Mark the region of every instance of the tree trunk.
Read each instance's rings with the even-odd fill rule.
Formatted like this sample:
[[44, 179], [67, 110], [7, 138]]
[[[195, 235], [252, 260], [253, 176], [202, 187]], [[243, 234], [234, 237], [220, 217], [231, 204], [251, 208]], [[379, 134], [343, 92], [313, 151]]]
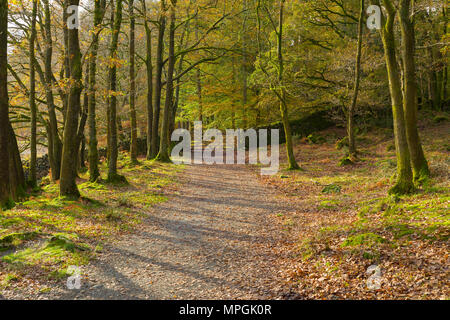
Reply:
[[280, 109], [282, 121], [284, 128], [286, 140], [286, 146], [288, 162], [289, 165], [288, 170], [295, 170], [300, 168], [295, 159], [293, 148], [291, 129], [289, 121], [288, 110], [286, 100], [286, 92], [283, 85], [283, 80], [284, 64], [282, 52], [283, 26], [283, 15], [285, 0], [280, 0], [279, 25], [279, 29], [277, 33], [277, 47], [279, 70], [278, 78], [279, 84], [278, 84], [281, 88], [281, 92], [277, 93], [277, 95], [280, 101]]
[[170, 115], [172, 110], [173, 104], [174, 85], [173, 80], [173, 76], [175, 64], [175, 25], [176, 15], [175, 17], [176, 0], [171, 0], [170, 9], [170, 22], [169, 45], [168, 67], [167, 72], [166, 97], [165, 102], [163, 118], [161, 132], [159, 153], [156, 159], [163, 162], [170, 162], [169, 147], [168, 143], [169, 127]]
[[130, 95], [129, 99], [130, 107], [131, 138], [130, 147], [130, 158], [132, 163], [137, 163], [138, 150], [137, 149], [137, 125], [135, 104], [136, 96], [135, 54], [135, 27], [134, 4], [134, 0], [129, 0], [129, 16], [130, 20], [129, 49], [129, 56], [130, 66], [129, 70], [130, 78]]
[[[202, 90], [201, 75], [201, 71], [200, 67], [197, 67], [196, 70], [195, 76], [196, 86], [196, 90], [198, 102], [198, 121], [204, 122], [203, 121], [203, 111]], [[196, 24], [195, 25], [195, 40], [197, 41], [199, 40], [198, 29], [199, 31], [198, 17], [198, 15], [195, 20]]]
[[[77, 144], [78, 119], [80, 112], [81, 103], [80, 99], [82, 88], [82, 74], [81, 55], [79, 41], [78, 28], [68, 30], [68, 47], [70, 71], [70, 88], [68, 106], [64, 131], [60, 186], [60, 195], [75, 198], [79, 198], [80, 194], [76, 185], [77, 169], [77, 157], [78, 155]], [[69, 0], [69, 5], [79, 5], [79, 0]]]
[[6, 0], [0, 0], [0, 210], [5, 207], [8, 208], [12, 205], [12, 201], [19, 198], [25, 191], [25, 179], [21, 160], [16, 138], [11, 124], [9, 120], [9, 112], [8, 89], [7, 84], [8, 80], [7, 65], [7, 30], [8, 4]]
[[45, 52], [45, 63], [44, 67], [45, 71], [45, 85], [47, 104], [49, 119], [48, 142], [48, 151], [51, 170], [51, 176], [53, 181], [59, 180], [60, 176], [61, 163], [62, 145], [58, 130], [58, 124], [55, 109], [55, 104], [52, 89], [53, 82], [52, 67], [52, 62], [53, 46], [51, 28], [51, 15], [50, 11], [49, 0], [43, 0], [45, 21], [44, 26], [46, 47]]
[[418, 105], [416, 73], [416, 68], [414, 55], [415, 53], [415, 39], [414, 24], [410, 17], [411, 12], [411, 0], [401, 0], [400, 5], [400, 16], [402, 40], [402, 54], [404, 69], [404, 95], [403, 106], [406, 128], [406, 134], [411, 160], [414, 180], [417, 181], [428, 178], [430, 173], [429, 172], [428, 164], [425, 158], [417, 127], [417, 111]]
[[202, 121], [203, 123], [203, 109], [202, 92], [201, 73], [200, 67], [196, 68], [196, 87], [198, 102], [198, 108], [199, 106], [198, 112], [199, 116], [198, 117], [198, 121]]
[[248, 17], [247, 10], [247, 0], [243, 0], [243, 11], [244, 11], [243, 15], [242, 38], [242, 96], [242, 111], [243, 129], [246, 129], [248, 125], [247, 122], [247, 115], [248, 91], [248, 78], [247, 63], [248, 65], [247, 52], [246, 47], [250, 44], [248, 43], [247, 30], [247, 21]]
[[[180, 97], [181, 79], [179, 77], [176, 82], [175, 96], [172, 111], [171, 109], [170, 120], [169, 131], [168, 140], [169, 146], [171, 143], [171, 136], [173, 132], [175, 129], [175, 121], [178, 108], [180, 99]], [[180, 59], [178, 65], [177, 71], [177, 75], [181, 74], [183, 66], [184, 56], [184, 54]]]
[[98, 145], [96, 125], [96, 82], [97, 60], [99, 44], [99, 29], [103, 20], [105, 10], [106, 2], [105, 0], [95, 0], [94, 19], [94, 32], [92, 40], [92, 49], [89, 59], [89, 87], [88, 116], [89, 138], [89, 149], [88, 153], [89, 163], [89, 180], [92, 182], [96, 181], [100, 176], [98, 165], [99, 158], [98, 153]]
[[360, 82], [361, 68], [362, 42], [364, 22], [365, 6], [365, 0], [360, 0], [360, 12], [358, 30], [358, 37], [357, 52], [356, 61], [355, 76], [353, 97], [352, 102], [349, 108], [348, 113], [347, 129], [348, 133], [349, 147], [349, 158], [353, 161], [357, 156], [356, 144], [355, 139], [354, 116], [355, 111], [357, 103]]
[[157, 146], [159, 134], [158, 133], [159, 126], [160, 108], [161, 100], [162, 80], [161, 82], [163, 63], [164, 40], [165, 26], [166, 28], [165, 6], [165, 1], [163, 0], [161, 2], [161, 9], [159, 21], [158, 39], [157, 43], [156, 72], [154, 82], [154, 87], [153, 91], [154, 97], [153, 106], [152, 133], [151, 154], [151, 158], [155, 158], [158, 151]]
[[29, 184], [33, 188], [37, 186], [36, 170], [37, 150], [37, 119], [36, 94], [35, 59], [35, 52], [36, 30], [37, 2], [37, 0], [33, 0], [32, 6], [31, 29], [31, 33], [29, 41], [29, 58], [30, 74], [29, 78], [30, 88], [29, 102], [31, 115], [31, 122], [30, 126], [31, 130], [30, 153], [30, 169], [28, 179]]
[[83, 170], [86, 166], [85, 165], [85, 128], [88, 116], [88, 112], [89, 94], [88, 90], [89, 84], [89, 64], [86, 64], [85, 76], [84, 85], [84, 94], [83, 107], [80, 111], [80, 119], [78, 128], [77, 139], [78, 161], [78, 168]]
[[86, 139], [84, 135], [83, 136], [81, 142], [80, 150], [79, 155], [79, 168], [84, 170], [86, 169], [86, 165], [85, 161], [86, 157]]
[[[70, 56], [68, 49], [69, 35], [67, 24], [68, 17], [67, 9], [70, 4], [70, 0], [61, 0], [63, 1], [62, 5], [63, 9], [63, 29], [64, 51], [64, 69], [63, 67], [65, 78], [68, 79], [70, 78], [70, 64], [69, 60]], [[69, 96], [68, 94], [64, 94], [63, 98], [62, 96], [63, 102], [63, 121], [65, 124], [67, 111], [68, 110]]]
[[9, 138], [8, 144], [9, 160], [9, 174], [10, 192], [12, 199], [17, 199], [24, 195], [26, 186], [25, 178], [22, 163], [18, 146], [16, 136], [12, 127], [11, 123], [8, 124]]
[[[146, 59], [147, 81], [147, 153], [146, 157], [149, 161], [151, 158], [152, 129], [153, 113], [153, 77], [152, 54], [151, 31], [146, 18], [145, 19], [146, 44], [147, 54]], [[143, 0], [145, 13], [146, 11], [145, 0]]]
[[4, 207], [12, 199], [10, 190], [9, 171], [9, 108], [7, 82], [7, 38], [8, 4], [7, 0], [0, 0], [0, 209]]
[[409, 150], [407, 142], [405, 122], [402, 104], [402, 94], [400, 74], [396, 57], [396, 50], [394, 34], [394, 24], [396, 11], [389, 0], [384, 0], [385, 6], [388, 13], [383, 27], [380, 32], [382, 37], [388, 75], [392, 106], [394, 123], [394, 132], [396, 148], [397, 162], [397, 181], [394, 187], [388, 192], [396, 194], [404, 194], [412, 192], [414, 189], [413, 179], [411, 167]]
[[[109, 101], [109, 115], [108, 123], [110, 135], [109, 136], [109, 141], [108, 176], [108, 181], [113, 182], [123, 180], [123, 178], [117, 174], [117, 160], [118, 156], [117, 129], [117, 98], [115, 94], [117, 90], [117, 67], [115, 63], [111, 63], [109, 75], [109, 90], [110, 94]], [[122, 0], [117, 0], [114, 19], [114, 23], [111, 40], [110, 53], [110, 59], [117, 58], [118, 41], [122, 20]]]

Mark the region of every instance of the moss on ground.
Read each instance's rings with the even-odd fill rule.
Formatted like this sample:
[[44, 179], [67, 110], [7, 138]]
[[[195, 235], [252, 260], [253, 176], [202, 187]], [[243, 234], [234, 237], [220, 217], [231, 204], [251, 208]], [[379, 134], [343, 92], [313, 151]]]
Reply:
[[[65, 276], [69, 265], [84, 265], [101, 250], [103, 244], [121, 233], [133, 230], [142, 220], [146, 209], [157, 203], [165, 201], [164, 189], [177, 183], [177, 175], [184, 167], [148, 161], [142, 161], [130, 167], [127, 155], [122, 155], [118, 163], [119, 172], [126, 177], [129, 184], [109, 184], [100, 179], [96, 182], [89, 182], [87, 173], [82, 174], [78, 185], [82, 198], [78, 201], [58, 197], [59, 186], [47, 179], [41, 190], [22, 202], [18, 202], [14, 208], [0, 213], [0, 288], [6, 288], [13, 281], [9, 274], [17, 275], [19, 282], [21, 274], [28, 274], [33, 267], [41, 270], [37, 279], [58, 279]], [[107, 172], [104, 164], [101, 172]]]
[[[320, 145], [311, 145], [304, 141], [297, 141], [295, 148], [296, 160], [306, 171], [290, 173], [288, 181], [277, 176], [263, 177], [262, 180], [282, 191], [287, 201], [293, 202], [292, 207], [298, 208], [295, 212], [273, 217], [280, 222], [289, 239], [295, 243], [292, 266], [286, 269], [290, 282], [299, 283], [299, 294], [306, 297], [315, 298], [339, 297], [344, 298], [369, 298], [440, 297], [439, 287], [428, 287], [429, 279], [438, 282], [444, 281], [450, 235], [450, 187], [448, 137], [450, 133], [448, 122], [442, 122], [421, 132], [425, 154], [430, 165], [431, 177], [416, 187], [413, 193], [405, 195], [389, 195], [388, 190], [395, 184], [396, 164], [392, 130], [375, 129], [364, 133], [365, 141], [361, 140], [357, 143], [359, 161], [350, 166], [339, 166], [339, 161], [342, 157], [342, 151], [336, 150], [336, 139], [344, 148], [346, 131], [334, 128], [319, 134], [323, 136], [335, 137]], [[366, 269], [369, 264], [380, 264], [386, 272], [383, 276], [387, 280], [379, 294], [367, 292], [362, 281], [367, 278]], [[329, 271], [336, 266], [345, 277], [331, 277]], [[291, 227], [286, 229], [284, 222], [291, 219], [297, 222]], [[286, 156], [282, 154], [281, 166], [286, 162]], [[403, 288], [408, 288], [410, 294], [406, 295]], [[325, 287], [322, 281], [328, 281]], [[297, 255], [303, 259], [297, 260]]]

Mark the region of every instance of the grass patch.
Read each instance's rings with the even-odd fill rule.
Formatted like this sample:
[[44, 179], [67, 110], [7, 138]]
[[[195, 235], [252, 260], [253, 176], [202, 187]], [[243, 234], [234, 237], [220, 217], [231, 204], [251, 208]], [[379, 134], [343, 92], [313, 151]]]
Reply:
[[335, 184], [331, 184], [326, 186], [322, 189], [322, 193], [329, 194], [336, 193], [340, 193], [342, 189], [343, 188], [339, 185]]
[[[12, 210], [1, 212], [0, 217], [0, 279], [4, 279], [8, 272], [16, 270], [27, 273], [30, 268], [38, 268], [42, 271], [35, 275], [38, 281], [45, 281], [49, 279], [60, 279], [66, 276], [67, 266], [85, 264], [98, 253], [102, 251], [103, 245], [120, 234], [131, 231], [141, 222], [145, 213], [143, 209], [167, 200], [163, 189], [175, 184], [177, 175], [184, 168], [181, 166], [142, 161], [133, 166], [123, 167], [120, 171], [130, 184], [109, 184], [100, 179], [96, 182], [88, 182], [88, 173], [81, 174], [82, 181], [78, 185], [82, 197], [76, 201], [59, 197], [59, 185], [47, 179], [39, 192], [16, 205]], [[105, 163], [101, 167], [101, 172], [107, 172]], [[15, 252], [10, 251], [15, 248]]]
[[386, 239], [376, 234], [372, 233], [365, 233], [361, 234], [355, 235], [349, 237], [344, 241], [343, 241], [341, 246], [344, 247], [355, 247], [360, 246], [369, 247], [369, 248], [377, 244], [384, 243], [388, 242], [387, 241]]

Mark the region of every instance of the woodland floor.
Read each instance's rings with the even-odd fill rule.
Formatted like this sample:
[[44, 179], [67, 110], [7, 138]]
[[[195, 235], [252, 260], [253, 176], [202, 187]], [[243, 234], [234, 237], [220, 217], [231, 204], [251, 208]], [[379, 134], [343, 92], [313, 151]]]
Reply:
[[[242, 166], [188, 166], [179, 177], [178, 187], [165, 188], [165, 195], [168, 199], [149, 208], [135, 207], [132, 199], [120, 206], [139, 210], [141, 219], [132, 232], [105, 243], [90, 263], [82, 267], [82, 288], [78, 290], [67, 290], [64, 276], [58, 281], [32, 281], [30, 268], [26, 274], [19, 264], [13, 273], [18, 279], [7, 284], [2, 292], [3, 298], [66, 299], [274, 299], [282, 297], [284, 293], [278, 265], [278, 253], [274, 248], [278, 247], [281, 240], [277, 227], [272, 220], [272, 213], [290, 210], [272, 199], [266, 188], [258, 182], [257, 176]], [[5, 256], [12, 266], [8, 266], [9, 270], [14, 270], [13, 254]], [[35, 284], [27, 288], [20, 285], [22, 281]], [[124, 186], [122, 192], [131, 187]]]
[[[432, 176], [414, 194], [400, 197], [387, 196], [387, 192], [395, 179], [396, 163], [392, 129], [376, 129], [358, 134], [358, 145], [360, 161], [353, 165], [339, 166], [339, 162], [345, 151], [335, 149], [336, 141], [345, 136], [345, 129], [332, 129], [296, 141], [296, 158], [304, 171], [282, 171], [279, 175], [260, 178], [263, 182], [278, 191], [278, 200], [295, 209], [286, 215], [278, 213], [277, 217], [289, 244], [282, 249], [291, 252], [290, 258], [284, 261], [282, 272], [296, 298], [319, 299], [450, 299], [450, 262], [449, 257], [450, 239], [450, 127], [448, 122], [436, 124], [429, 120], [420, 124], [421, 135]], [[381, 271], [381, 287], [377, 290], [368, 290], [367, 280], [372, 275], [367, 272], [370, 266], [378, 266]]]
[[[137, 167], [129, 167], [127, 158], [122, 156], [120, 169], [131, 184], [118, 186], [80, 181], [80, 188], [84, 197], [79, 203], [56, 198], [57, 185], [48, 184], [38, 193], [12, 210], [0, 213], [0, 298], [19, 299], [329, 299], [449, 299], [449, 150], [450, 125], [443, 123], [424, 130], [422, 135], [433, 176], [416, 194], [402, 197], [387, 197], [387, 190], [392, 183], [391, 178], [395, 171], [395, 155], [392, 149], [392, 131], [380, 129], [360, 134], [358, 139], [361, 161], [354, 165], [341, 167], [337, 165], [344, 152], [335, 149], [335, 142], [346, 134], [342, 129], [326, 130], [307, 139], [296, 140], [296, 156], [304, 171], [282, 171], [276, 176], [260, 177], [258, 166], [176, 166], [143, 161]], [[83, 276], [81, 290], [68, 290], [66, 286], [67, 270], [69, 265], [80, 265]], [[382, 282], [380, 290], [367, 289], [367, 268], [372, 265], [380, 266]]]

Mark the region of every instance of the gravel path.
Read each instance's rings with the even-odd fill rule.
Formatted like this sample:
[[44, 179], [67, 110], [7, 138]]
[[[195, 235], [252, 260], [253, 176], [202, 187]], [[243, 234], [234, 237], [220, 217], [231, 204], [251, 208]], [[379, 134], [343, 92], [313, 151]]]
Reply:
[[61, 288], [48, 294], [45, 298], [74, 299], [271, 299], [282, 298], [286, 293], [278, 277], [278, 245], [282, 240], [277, 226], [269, 216], [287, 209], [282, 207], [271, 197], [271, 191], [261, 184], [254, 173], [241, 166], [223, 166], [188, 166], [183, 174], [183, 184], [175, 194], [169, 196], [169, 201], [155, 206], [137, 230], [114, 243], [104, 246], [103, 252], [98, 259], [82, 269], [84, 275], [81, 290], [70, 290]]

